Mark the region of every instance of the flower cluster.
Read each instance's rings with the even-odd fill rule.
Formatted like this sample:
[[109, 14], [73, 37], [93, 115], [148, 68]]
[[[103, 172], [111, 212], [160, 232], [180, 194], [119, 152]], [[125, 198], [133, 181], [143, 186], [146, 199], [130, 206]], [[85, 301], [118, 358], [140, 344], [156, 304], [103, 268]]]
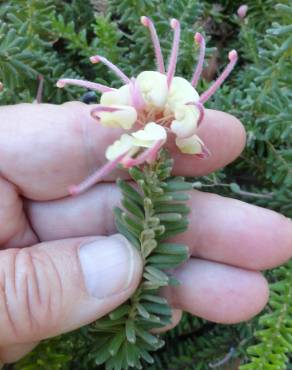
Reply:
[[[91, 114], [100, 124], [109, 127], [119, 127], [131, 132], [122, 135], [120, 139], [109, 146], [105, 154], [109, 162], [95, 173], [79, 185], [69, 188], [72, 194], [80, 193], [100, 180], [118, 164], [122, 165], [126, 168], [139, 165], [146, 161], [150, 163], [155, 159], [159, 150], [165, 143], [169, 135], [174, 135], [176, 145], [182, 153], [195, 155], [204, 158], [210, 153], [196, 133], [198, 127], [202, 121], [204, 114], [204, 104], [215, 92], [227, 77], [233, 68], [237, 60], [237, 54], [235, 50], [229, 51], [229, 63], [222, 73], [209, 89], [200, 96], [195, 88], [202, 72], [205, 53], [205, 40], [199, 32], [195, 34], [194, 39], [200, 49], [198, 63], [190, 82], [183, 78], [175, 76], [180, 37], [180, 24], [178, 20], [172, 18], [170, 25], [174, 32], [173, 43], [168, 66], [166, 71], [156, 30], [151, 20], [144, 16], [140, 19], [142, 24], [149, 29], [154, 48], [158, 71], [143, 71], [135, 78], [126, 76], [118, 67], [102, 56], [97, 55], [90, 58], [92, 63], [102, 62], [122, 80], [123, 84], [120, 88], [116, 89], [88, 81], [68, 79], [60, 79], [56, 85], [61, 88], [68, 84], [78, 85], [101, 92], [100, 104], [93, 108]], [[133, 131], [138, 127], [139, 131]]]

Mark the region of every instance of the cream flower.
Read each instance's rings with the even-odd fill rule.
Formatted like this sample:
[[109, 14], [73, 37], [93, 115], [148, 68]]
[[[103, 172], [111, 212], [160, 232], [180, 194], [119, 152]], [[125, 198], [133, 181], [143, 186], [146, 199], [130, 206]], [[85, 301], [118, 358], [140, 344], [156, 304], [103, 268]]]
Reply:
[[131, 155], [133, 155], [140, 149], [134, 145], [134, 140], [132, 136], [127, 134], [123, 134], [120, 138], [120, 139], [115, 141], [113, 144], [108, 147], [105, 154], [106, 158], [110, 161], [114, 160], [123, 154], [128, 152], [131, 151]]
[[117, 110], [111, 111], [113, 112], [107, 111], [102, 111], [104, 110], [99, 111], [97, 115], [96, 115], [99, 119], [99, 121], [102, 125], [110, 127], [120, 127], [124, 129], [129, 129], [133, 126], [137, 119], [137, 113], [135, 109], [133, 107], [129, 106], [118, 105], [114, 105], [110, 107]]
[[112, 106], [113, 105], [130, 105], [131, 100], [130, 93], [129, 85], [124, 85], [117, 90], [106, 92], [101, 95], [100, 104]]
[[133, 133], [132, 135], [124, 134], [117, 140], [111, 145], [107, 148], [106, 153], [106, 158], [111, 161], [115, 160], [118, 157], [125, 153], [128, 153], [128, 156], [132, 156], [138, 152], [140, 148], [152, 148], [156, 143], [160, 141], [164, 142], [166, 140], [167, 136], [165, 129], [161, 126], [153, 122], [151, 122], [146, 125], [144, 129]]
[[141, 91], [144, 100], [148, 108], [154, 107], [163, 109], [165, 105], [168, 94], [168, 89], [166, 76], [160, 72], [152, 71], [144, 71], [137, 76], [137, 83]]
[[160, 141], [166, 141], [167, 137], [167, 135], [166, 131], [163, 127], [159, 125], [154, 122], [151, 122], [146, 125], [144, 129], [133, 133], [132, 136], [133, 136], [135, 145], [142, 147], [148, 148], [152, 147], [155, 142]]
[[189, 102], [195, 102], [199, 101], [199, 95], [195, 89], [191, 84], [191, 83], [181, 77], [174, 77], [171, 84], [167, 99], [166, 105], [166, 109], [168, 109], [172, 111], [175, 111], [176, 107], [185, 104]]
[[172, 132], [176, 134], [177, 137], [183, 138], [194, 134], [197, 128], [197, 124], [200, 116], [200, 113], [197, 107], [192, 105], [181, 105], [176, 107], [174, 114], [175, 116], [175, 120], [173, 120], [170, 127]]
[[203, 152], [204, 144], [202, 140], [196, 135], [186, 138], [176, 138], [176, 144], [182, 153], [187, 154], [199, 154]]
[[205, 39], [199, 32], [194, 35], [194, 39], [199, 47], [198, 63], [189, 82], [184, 78], [175, 76], [177, 61], [179, 53], [179, 47], [181, 28], [178, 20], [172, 19], [169, 24], [173, 30], [173, 43], [166, 69], [158, 37], [153, 21], [144, 15], [141, 19], [142, 24], [149, 29], [154, 48], [156, 59], [157, 71], [143, 71], [135, 78], [127, 75], [117, 66], [104, 57], [99, 55], [92, 56], [90, 59], [92, 63], [103, 63], [122, 80], [122, 86], [117, 89], [94, 82], [64, 78], [57, 82], [57, 86], [61, 88], [69, 84], [75, 85], [98, 91], [102, 94], [99, 105], [93, 107], [91, 114], [100, 123], [109, 127], [120, 127], [126, 130], [131, 129], [136, 122], [142, 129], [129, 135], [124, 135], [106, 150], [106, 156], [110, 161], [89, 178], [73, 189], [74, 195], [85, 190], [102, 179], [120, 163], [126, 168], [134, 166], [139, 166], [146, 162], [150, 163], [155, 160], [161, 148], [167, 140], [167, 132], [171, 131], [176, 137], [176, 144], [182, 153], [193, 154], [204, 157], [209, 153], [201, 139], [196, 134], [197, 127], [204, 117], [204, 104], [218, 89], [233, 69], [238, 59], [237, 52], [232, 49], [228, 55], [229, 63], [211, 86], [199, 96], [196, 90], [197, 84], [203, 69], [205, 50]]

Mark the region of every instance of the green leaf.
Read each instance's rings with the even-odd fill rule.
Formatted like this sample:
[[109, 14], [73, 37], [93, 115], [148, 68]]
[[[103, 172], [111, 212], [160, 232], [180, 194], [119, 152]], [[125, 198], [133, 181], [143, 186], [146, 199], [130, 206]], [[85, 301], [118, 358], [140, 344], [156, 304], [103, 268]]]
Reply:
[[182, 220], [183, 216], [179, 213], [157, 213], [156, 216], [157, 217], [160, 219], [160, 222], [176, 222]]
[[141, 252], [145, 260], [149, 255], [155, 248], [156, 248], [157, 244], [156, 240], [152, 239], [148, 239], [150, 240], [143, 241], [142, 245], [141, 246]]
[[144, 272], [143, 276], [145, 280], [145, 283], [149, 283], [153, 285], [154, 287], [159, 288], [157, 287], [167, 286], [168, 284], [168, 279], [166, 280], [161, 280], [154, 276], [146, 272]]
[[126, 322], [126, 327], [125, 325], [126, 330], [126, 334], [127, 340], [131, 343], [135, 343], [136, 341], [136, 334], [134, 321], [132, 319], [128, 319]]
[[[173, 229], [187, 228], [189, 224], [189, 220], [185, 217], [182, 217], [181, 219], [175, 222], [171, 222], [165, 221], [163, 223], [164, 227], [165, 225], [166, 231], [175, 230]], [[166, 238], [167, 237], [163, 238], [166, 239]]]
[[187, 256], [189, 252], [189, 250], [187, 246], [183, 244], [175, 243], [159, 243], [155, 251], [155, 252], [160, 254], [175, 255], [182, 255]]
[[168, 180], [165, 186], [161, 186], [163, 187], [165, 191], [169, 192], [184, 191], [191, 190], [192, 188], [192, 184], [184, 181], [174, 180], [170, 180], [169, 182]]
[[119, 319], [129, 314], [130, 308], [131, 308], [130, 305], [125, 304], [112, 311], [109, 315], [110, 319], [115, 320]]
[[121, 214], [121, 218], [123, 222], [126, 226], [128, 230], [138, 238], [143, 230], [143, 226], [137, 219], [137, 221], [133, 218], [128, 215], [128, 214], [124, 212]]
[[172, 196], [167, 194], [167, 195], [165, 194], [163, 195], [161, 195], [154, 198], [154, 204], [156, 205], [158, 203], [167, 203], [173, 200], [173, 197]]
[[139, 313], [143, 318], [148, 319], [149, 319], [150, 315], [146, 309], [142, 304], [138, 303], [136, 306]]
[[115, 208], [113, 212], [114, 212], [115, 216], [115, 220], [116, 226], [118, 231], [128, 239], [130, 243], [134, 246], [139, 250], [140, 250], [140, 243], [138, 239], [135, 234], [131, 233], [131, 232], [126, 226], [124, 223], [124, 221], [122, 218], [122, 210], [118, 208]]
[[191, 198], [190, 197], [188, 194], [180, 192], [181, 193], [176, 193], [168, 192], [167, 195], [172, 197], [172, 200], [177, 201], [187, 201]]
[[136, 329], [137, 335], [147, 343], [154, 346], [159, 342], [156, 336], [153, 335], [146, 331], [140, 327], [136, 327]]
[[235, 183], [231, 183], [230, 186], [231, 191], [235, 193], [240, 193], [241, 190], [239, 185]]
[[107, 341], [95, 354], [95, 362], [98, 366], [99, 365], [103, 363], [108, 359], [109, 359], [111, 355], [110, 354], [108, 350], [109, 341]]
[[156, 211], [160, 213], [179, 213], [185, 215], [190, 213], [190, 209], [184, 204], [171, 203], [169, 202], [166, 204], [162, 203], [158, 202], [160, 203], [155, 202], [154, 204], [155, 210]]
[[124, 332], [122, 331], [118, 333], [113, 337], [108, 346], [108, 350], [111, 356], [115, 356], [120, 348], [122, 344], [125, 339]]
[[144, 347], [140, 347], [139, 350], [142, 357], [147, 363], [152, 364], [154, 363], [154, 359], [147, 351], [142, 348]]
[[141, 297], [142, 300], [145, 300], [151, 302], [163, 304], [167, 304], [167, 300], [164, 298], [156, 295], [148, 294], [143, 294]]
[[186, 257], [185, 255], [181, 255], [175, 254], [176, 255], [157, 254], [153, 254], [155, 255], [151, 255], [148, 259], [148, 263], [157, 264], [163, 263], [162, 264], [166, 263], [179, 264], [185, 261]]
[[138, 168], [137, 167], [133, 167], [129, 169], [129, 173], [130, 175], [136, 182], [140, 180], [145, 180], [145, 176], [143, 172]]
[[127, 343], [126, 346], [126, 354], [127, 362], [129, 365], [129, 366], [133, 367], [136, 365], [139, 358], [139, 354], [140, 352], [138, 349], [138, 347], [130, 343]]
[[143, 199], [141, 195], [131, 186], [125, 181], [123, 180], [117, 180], [117, 185], [119, 186], [126, 198], [128, 197], [132, 200], [136, 202], [141, 205], [143, 205]]
[[168, 230], [163, 234], [164, 238], [168, 239], [173, 237], [186, 231], [187, 229], [187, 227], [183, 227], [181, 228], [177, 228]]
[[161, 271], [155, 267], [149, 265], [145, 267], [145, 271], [155, 279], [157, 279], [161, 281], [168, 282], [168, 275]]
[[144, 213], [140, 205], [128, 198], [123, 198], [122, 200], [122, 204], [125, 209], [129, 212], [135, 216], [140, 220], [144, 220]]
[[153, 303], [144, 303], [144, 306], [148, 312], [154, 314], [165, 315], [170, 316], [171, 314], [171, 310], [169, 306], [165, 304]]

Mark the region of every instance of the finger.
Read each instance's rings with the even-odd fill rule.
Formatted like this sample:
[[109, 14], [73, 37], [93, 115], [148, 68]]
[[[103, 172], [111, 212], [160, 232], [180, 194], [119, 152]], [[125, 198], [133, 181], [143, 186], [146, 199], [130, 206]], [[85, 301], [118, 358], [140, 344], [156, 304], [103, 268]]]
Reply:
[[195, 259], [191, 259], [183, 266], [175, 272], [175, 277], [181, 282], [180, 286], [176, 287], [166, 288], [164, 293], [172, 306], [213, 322], [229, 324], [244, 321], [249, 319], [260, 312], [266, 304], [268, 299], [268, 283], [260, 273], [226, 265], [208, 261]]
[[31, 228], [27, 219], [23, 211], [23, 202], [17, 191], [16, 187], [12, 184], [0, 177], [0, 197], [1, 201], [0, 212], [0, 245], [4, 248], [20, 247], [34, 244], [38, 242], [37, 237]]
[[39, 342], [33, 342], [31, 343], [24, 343], [11, 345], [7, 347], [4, 347], [0, 348], [0, 360], [4, 363], [12, 363], [17, 361], [23, 357], [28, 353], [33, 350], [38, 343]]
[[220, 196], [213, 194], [194, 191], [190, 204], [191, 211], [190, 216], [190, 226], [186, 232], [175, 239], [190, 246], [191, 253], [194, 256], [256, 270], [268, 269], [281, 264], [291, 258], [292, 254], [292, 224], [291, 220], [274, 211], [266, 209], [237, 200]]
[[33, 342], [69, 331], [94, 321], [109, 312], [129, 298], [136, 289], [141, 277], [142, 263], [139, 255], [123, 236], [117, 234], [110, 237], [98, 237], [71, 239], [40, 244], [30, 248], [5, 250], [0, 252], [0, 347], [23, 343]]
[[[242, 202], [234, 199], [230, 199], [212, 194], [192, 190], [189, 204], [191, 211], [189, 216], [190, 222], [188, 230], [175, 239], [188, 245], [192, 254], [199, 257], [250, 269], [267, 269], [282, 263], [292, 257], [292, 222], [276, 212]], [[120, 192], [115, 184], [100, 184], [88, 192], [77, 197], [51, 202], [30, 202], [27, 206], [27, 213], [33, 228], [41, 240], [49, 240], [74, 236], [91, 235], [95, 233], [108, 234], [115, 232], [114, 219], [112, 209], [120, 203]]]
[[[68, 194], [68, 186], [83, 180], [91, 173], [105, 163], [105, 151], [108, 145], [121, 135], [121, 129], [105, 128], [100, 125], [89, 115], [92, 107], [78, 102], [72, 102], [60, 106], [45, 104], [23, 104], [16, 106], [9, 106], [0, 108], [0, 137], [1, 157], [0, 170], [4, 177], [12, 183], [16, 184], [21, 194], [28, 198], [36, 200], [47, 200], [63, 197]], [[211, 157], [205, 160], [201, 160], [191, 155], [182, 155], [174, 150], [174, 156], [176, 161], [175, 170], [178, 174], [191, 175], [205, 174], [227, 164], [236, 158], [243, 148], [245, 141], [244, 129], [238, 120], [230, 115], [222, 112], [207, 110], [204, 121], [201, 126], [199, 133], [212, 153]], [[118, 172], [114, 172], [105, 180], [111, 180], [116, 178]]]

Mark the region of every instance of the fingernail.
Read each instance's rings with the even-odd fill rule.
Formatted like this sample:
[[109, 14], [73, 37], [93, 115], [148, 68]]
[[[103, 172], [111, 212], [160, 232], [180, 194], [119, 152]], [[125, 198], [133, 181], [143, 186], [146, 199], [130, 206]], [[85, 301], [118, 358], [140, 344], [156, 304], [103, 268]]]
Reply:
[[85, 285], [89, 294], [99, 299], [106, 298], [121, 292], [129, 287], [133, 276], [134, 266], [134, 250], [126, 238], [119, 234], [108, 237], [100, 237], [96, 240], [87, 244], [83, 244], [79, 250], [79, 257], [84, 277]]

